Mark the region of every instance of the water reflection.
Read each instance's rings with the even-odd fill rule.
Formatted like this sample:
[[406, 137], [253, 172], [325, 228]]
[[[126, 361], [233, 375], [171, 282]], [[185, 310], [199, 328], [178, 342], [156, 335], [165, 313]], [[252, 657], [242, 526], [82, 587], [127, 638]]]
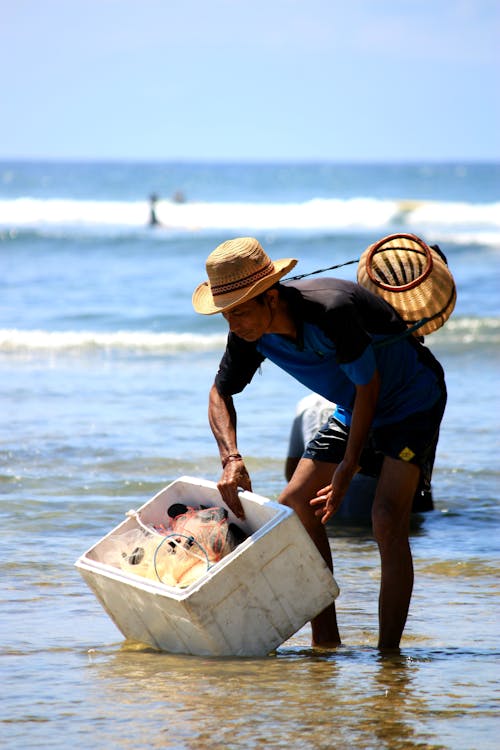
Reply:
[[413, 680], [417, 666], [415, 662], [401, 654], [389, 655], [378, 654], [378, 668], [374, 672], [373, 679], [374, 689], [369, 714], [376, 719], [371, 721], [375, 747], [398, 749], [418, 747], [431, 747], [422, 743], [423, 738], [417, 728], [419, 716], [424, 716], [428, 709], [427, 701], [415, 688]]
[[[264, 659], [217, 659], [159, 654], [146, 649], [137, 651], [131, 644], [124, 644], [123, 648], [109, 658], [97, 660], [94, 664], [106, 700], [113, 704], [115, 713], [124, 710], [129, 719], [130, 741], [146, 741], [145, 730], [161, 746], [193, 749], [218, 747], [237, 748], [302, 748], [309, 750], [328, 748], [387, 748], [391, 750], [438, 747], [426, 744], [420, 732], [418, 717], [428, 711], [427, 701], [413, 690], [413, 678], [419, 664], [400, 654], [386, 656], [373, 649], [340, 649], [336, 652], [316, 650], [291, 645]], [[140, 719], [146, 706], [148, 729]]]

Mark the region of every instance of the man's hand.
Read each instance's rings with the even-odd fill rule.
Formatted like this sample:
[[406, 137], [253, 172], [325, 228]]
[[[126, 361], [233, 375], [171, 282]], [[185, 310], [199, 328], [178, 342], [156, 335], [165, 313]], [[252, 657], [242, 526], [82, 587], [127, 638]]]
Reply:
[[219, 491], [225, 503], [233, 512], [237, 518], [244, 519], [245, 517], [244, 511], [238, 496], [238, 488], [252, 492], [252, 487], [250, 478], [242, 459], [235, 461], [231, 461], [227, 463], [224, 469], [220, 480], [217, 485]]
[[316, 493], [316, 497], [310, 500], [310, 504], [315, 510], [315, 516], [320, 517], [323, 524], [326, 524], [331, 517], [336, 513], [340, 506], [345, 494], [358, 467], [353, 468], [342, 461], [337, 467], [333, 475], [331, 484], [321, 489]]

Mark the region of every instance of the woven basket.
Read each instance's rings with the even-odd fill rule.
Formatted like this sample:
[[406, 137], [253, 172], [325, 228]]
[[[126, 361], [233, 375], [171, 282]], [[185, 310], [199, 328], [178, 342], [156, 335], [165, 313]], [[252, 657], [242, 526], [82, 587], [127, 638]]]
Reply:
[[384, 299], [397, 311], [409, 327], [415, 327], [414, 336], [428, 335], [441, 327], [452, 313], [456, 300], [456, 286], [445, 259], [441, 252], [428, 246], [423, 240], [412, 234], [394, 234], [383, 238], [366, 249], [359, 260], [357, 274], [358, 283]]

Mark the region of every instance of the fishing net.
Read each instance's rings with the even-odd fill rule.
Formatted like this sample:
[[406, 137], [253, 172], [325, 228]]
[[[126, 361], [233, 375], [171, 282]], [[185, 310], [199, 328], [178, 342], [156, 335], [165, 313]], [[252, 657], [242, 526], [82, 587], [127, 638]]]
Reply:
[[121, 568], [122, 570], [173, 586], [184, 587], [191, 585], [207, 572], [212, 566], [232, 551], [246, 538], [246, 534], [236, 525], [228, 522], [228, 513], [225, 508], [219, 507], [197, 508], [180, 504], [175, 504], [169, 508], [166, 523], [147, 525], [142, 522], [138, 513], [134, 511], [129, 512], [137, 521], [136, 527], [120, 534], [114, 535], [110, 542], [107, 562]]

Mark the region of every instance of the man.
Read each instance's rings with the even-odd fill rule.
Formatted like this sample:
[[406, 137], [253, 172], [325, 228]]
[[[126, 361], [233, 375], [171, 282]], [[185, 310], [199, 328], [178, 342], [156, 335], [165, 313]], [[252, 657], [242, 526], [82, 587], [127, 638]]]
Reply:
[[149, 198], [150, 211], [149, 220], [149, 226], [154, 227], [159, 226], [159, 222], [157, 217], [156, 208], [157, 203], [159, 199], [157, 195], [153, 193]]
[[[278, 281], [297, 264], [295, 258], [272, 261], [255, 238], [237, 238], [220, 244], [208, 257], [206, 267], [209, 280], [199, 285], [193, 294], [193, 309], [202, 314], [222, 313], [230, 328], [226, 348], [209, 396], [209, 422], [218, 445], [223, 471], [218, 487], [226, 504], [240, 517], [244, 515], [238, 497], [238, 488], [251, 490], [251, 481], [237, 446], [236, 413], [232, 396], [243, 390], [266, 357], [315, 392], [338, 404], [326, 428], [311, 441], [279, 501], [294, 509], [328, 565], [332, 568], [331, 553], [325, 525], [340, 505], [354, 474], [370, 460], [375, 448], [384, 455], [372, 511], [373, 532], [381, 555], [381, 581], [379, 603], [379, 649], [398, 649], [406, 621], [413, 584], [413, 568], [409, 540], [409, 521], [413, 497], [422, 469], [433, 455], [446, 400], [443, 371], [430, 352], [412, 337], [404, 335], [407, 326], [389, 304], [359, 285], [331, 277], [283, 284]], [[312, 644], [328, 648], [340, 644], [334, 603], [312, 620]]]

